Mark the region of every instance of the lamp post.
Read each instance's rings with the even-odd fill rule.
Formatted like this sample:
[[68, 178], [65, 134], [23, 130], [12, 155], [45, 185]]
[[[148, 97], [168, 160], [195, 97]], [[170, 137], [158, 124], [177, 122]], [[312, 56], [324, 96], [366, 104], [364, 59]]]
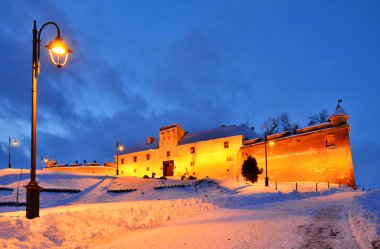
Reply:
[[266, 130], [265, 135], [265, 174], [266, 172], [265, 181], [265, 186], [268, 187], [269, 185], [269, 181], [267, 169], [267, 133], [268, 133]]
[[53, 22], [44, 23], [38, 31], [36, 21], [34, 21], [34, 26], [32, 32], [33, 36], [32, 59], [32, 103], [31, 126], [31, 171], [30, 175], [31, 179], [29, 183], [25, 187], [27, 191], [26, 196], [26, 217], [29, 219], [39, 217], [39, 204], [40, 190], [41, 188], [36, 181], [36, 131], [37, 97], [37, 78], [40, 72], [40, 36], [42, 31], [46, 26], [51, 25], [55, 26], [57, 30], [57, 37], [47, 45], [45, 46], [49, 51], [52, 62], [59, 68], [66, 64], [68, 58], [68, 54], [73, 52], [68, 47], [65, 42], [63, 42], [60, 36], [60, 30], [57, 24]]
[[17, 146], [18, 144], [18, 142], [16, 138], [12, 137], [9, 136], [8, 150], [9, 154], [8, 152], [9, 155], [8, 168], [11, 168], [11, 148], [12, 144], [11, 142], [13, 138], [13, 146]]
[[41, 159], [40, 164], [41, 162], [41, 170], [43, 170], [43, 163], [47, 164], [46, 163], [48, 162], [48, 158], [47, 157], [43, 157], [41, 154]]
[[[268, 152], [267, 149], [267, 137], [268, 131], [266, 131], [265, 134], [265, 165], [266, 171], [265, 169], [266, 174], [265, 181], [265, 186], [269, 187], [269, 180], [267, 170], [267, 160], [268, 162], [267, 157]], [[274, 141], [270, 141], [269, 144], [269, 146], [271, 149], [274, 145]]]
[[116, 157], [117, 164], [116, 175], [119, 175], [119, 162], [118, 158], [119, 154], [119, 151], [123, 151], [124, 150], [124, 146], [119, 142], [117, 140], [116, 145], [116, 155], [117, 159]]

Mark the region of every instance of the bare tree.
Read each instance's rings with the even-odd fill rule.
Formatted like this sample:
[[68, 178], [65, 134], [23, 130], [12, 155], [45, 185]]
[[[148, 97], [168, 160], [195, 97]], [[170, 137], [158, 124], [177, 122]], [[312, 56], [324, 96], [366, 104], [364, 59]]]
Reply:
[[270, 116], [262, 125], [262, 129], [264, 129], [266, 131], [267, 135], [273, 134], [279, 132], [280, 124], [280, 120], [278, 116]]
[[281, 132], [284, 131], [290, 131], [291, 133], [295, 133], [295, 132], [299, 127], [299, 125], [291, 122], [289, 117], [287, 113], [283, 113], [279, 116], [272, 116], [267, 119], [262, 125], [262, 129], [265, 129], [268, 135]]
[[294, 134], [299, 127], [300, 126], [296, 123], [293, 123], [291, 122], [289, 117], [287, 113], [282, 113], [280, 117], [280, 121], [281, 131], [288, 131]]
[[314, 125], [323, 123], [328, 121], [328, 116], [329, 116], [326, 110], [324, 108], [321, 112], [316, 114], [316, 115], [309, 117], [309, 124], [307, 125]]

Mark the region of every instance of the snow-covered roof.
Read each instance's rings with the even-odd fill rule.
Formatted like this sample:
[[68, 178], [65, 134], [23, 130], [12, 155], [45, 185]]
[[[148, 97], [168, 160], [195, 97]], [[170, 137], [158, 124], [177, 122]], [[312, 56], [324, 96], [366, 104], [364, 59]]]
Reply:
[[[231, 125], [222, 127], [203, 131], [192, 133], [186, 133], [181, 140], [178, 145], [182, 145], [186, 144], [215, 139], [227, 137], [241, 135], [247, 140], [256, 138], [260, 138], [260, 135], [253, 131], [247, 125], [243, 124], [239, 126]], [[126, 148], [122, 153], [132, 153], [136, 152], [149, 150], [158, 148], [158, 139], [156, 139], [150, 144], [143, 142]]]
[[124, 151], [121, 153], [131, 153], [135, 152], [144, 151], [152, 149], [157, 149], [158, 147], [158, 139], [154, 139], [154, 141], [153, 142], [149, 144], [146, 142], [141, 143], [128, 147], [126, 147]]
[[233, 136], [240, 135], [244, 136], [245, 139], [251, 139], [255, 138], [260, 137], [257, 133], [251, 130], [247, 125], [243, 124], [239, 126], [233, 125], [231, 125], [222, 127], [203, 131], [192, 133], [186, 133], [179, 143], [179, 145], [181, 145], [198, 142], [227, 137]]
[[332, 117], [341, 115], [348, 116], [348, 115], [340, 105], [339, 104], [336, 108], [336, 109], [333, 114], [328, 118], [330, 119]]

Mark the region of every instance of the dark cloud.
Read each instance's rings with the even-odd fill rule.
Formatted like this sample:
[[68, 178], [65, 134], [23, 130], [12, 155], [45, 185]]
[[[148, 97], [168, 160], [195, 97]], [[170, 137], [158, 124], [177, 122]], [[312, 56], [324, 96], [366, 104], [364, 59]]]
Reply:
[[[112, 5], [106, 2], [62, 1], [20, 1], [2, 0], [0, 11], [0, 43], [2, 59], [0, 63], [0, 146], [0, 168], [7, 165], [7, 135], [16, 136], [22, 144], [15, 152], [15, 161], [22, 165], [29, 165], [30, 129], [31, 41], [33, 20], [37, 19], [39, 27], [46, 21], [56, 21], [61, 28], [62, 38], [67, 40], [74, 52], [65, 67], [59, 70], [50, 63], [47, 51], [41, 51], [41, 74], [38, 80], [38, 155], [51, 155], [60, 162], [69, 163], [75, 160], [97, 160], [101, 162], [112, 160], [116, 139], [129, 145], [142, 140], [149, 135], [157, 136], [159, 127], [177, 122], [190, 132], [219, 126], [223, 124], [237, 124], [247, 121], [258, 129], [267, 117], [284, 112], [301, 125], [307, 124], [307, 118], [324, 109], [332, 112], [338, 98], [344, 98], [343, 106], [351, 115], [354, 162], [359, 182], [372, 182], [377, 160], [375, 156], [380, 146], [376, 141], [380, 139], [375, 130], [379, 119], [376, 114], [379, 107], [375, 100], [379, 89], [376, 58], [380, 57], [378, 29], [380, 22], [373, 8], [350, 3], [341, 8], [323, 8], [307, 2], [297, 6], [250, 1], [235, 3], [229, 1], [201, 3], [193, 2], [185, 7], [173, 3], [170, 8], [160, 3], [150, 2], [148, 9], [146, 4], [115, 1]], [[43, 44], [55, 38], [54, 27], [47, 27], [42, 35]], [[369, 13], [365, 18], [360, 13]], [[351, 16], [357, 17], [354, 24]], [[361, 9], [357, 16], [356, 8]], [[333, 0], [328, 6], [336, 4]]]

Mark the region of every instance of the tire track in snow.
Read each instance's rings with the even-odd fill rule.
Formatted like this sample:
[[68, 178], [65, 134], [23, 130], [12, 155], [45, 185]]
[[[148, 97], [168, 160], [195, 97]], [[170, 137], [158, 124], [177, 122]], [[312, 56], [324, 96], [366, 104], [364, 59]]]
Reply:
[[298, 226], [298, 231], [303, 238], [303, 242], [300, 248], [324, 248], [328, 249], [330, 248], [359, 249], [357, 244], [351, 233], [349, 225], [347, 221], [348, 213], [348, 209], [342, 204], [333, 204], [331, 205], [323, 205], [316, 209], [312, 218], [305, 224]]

